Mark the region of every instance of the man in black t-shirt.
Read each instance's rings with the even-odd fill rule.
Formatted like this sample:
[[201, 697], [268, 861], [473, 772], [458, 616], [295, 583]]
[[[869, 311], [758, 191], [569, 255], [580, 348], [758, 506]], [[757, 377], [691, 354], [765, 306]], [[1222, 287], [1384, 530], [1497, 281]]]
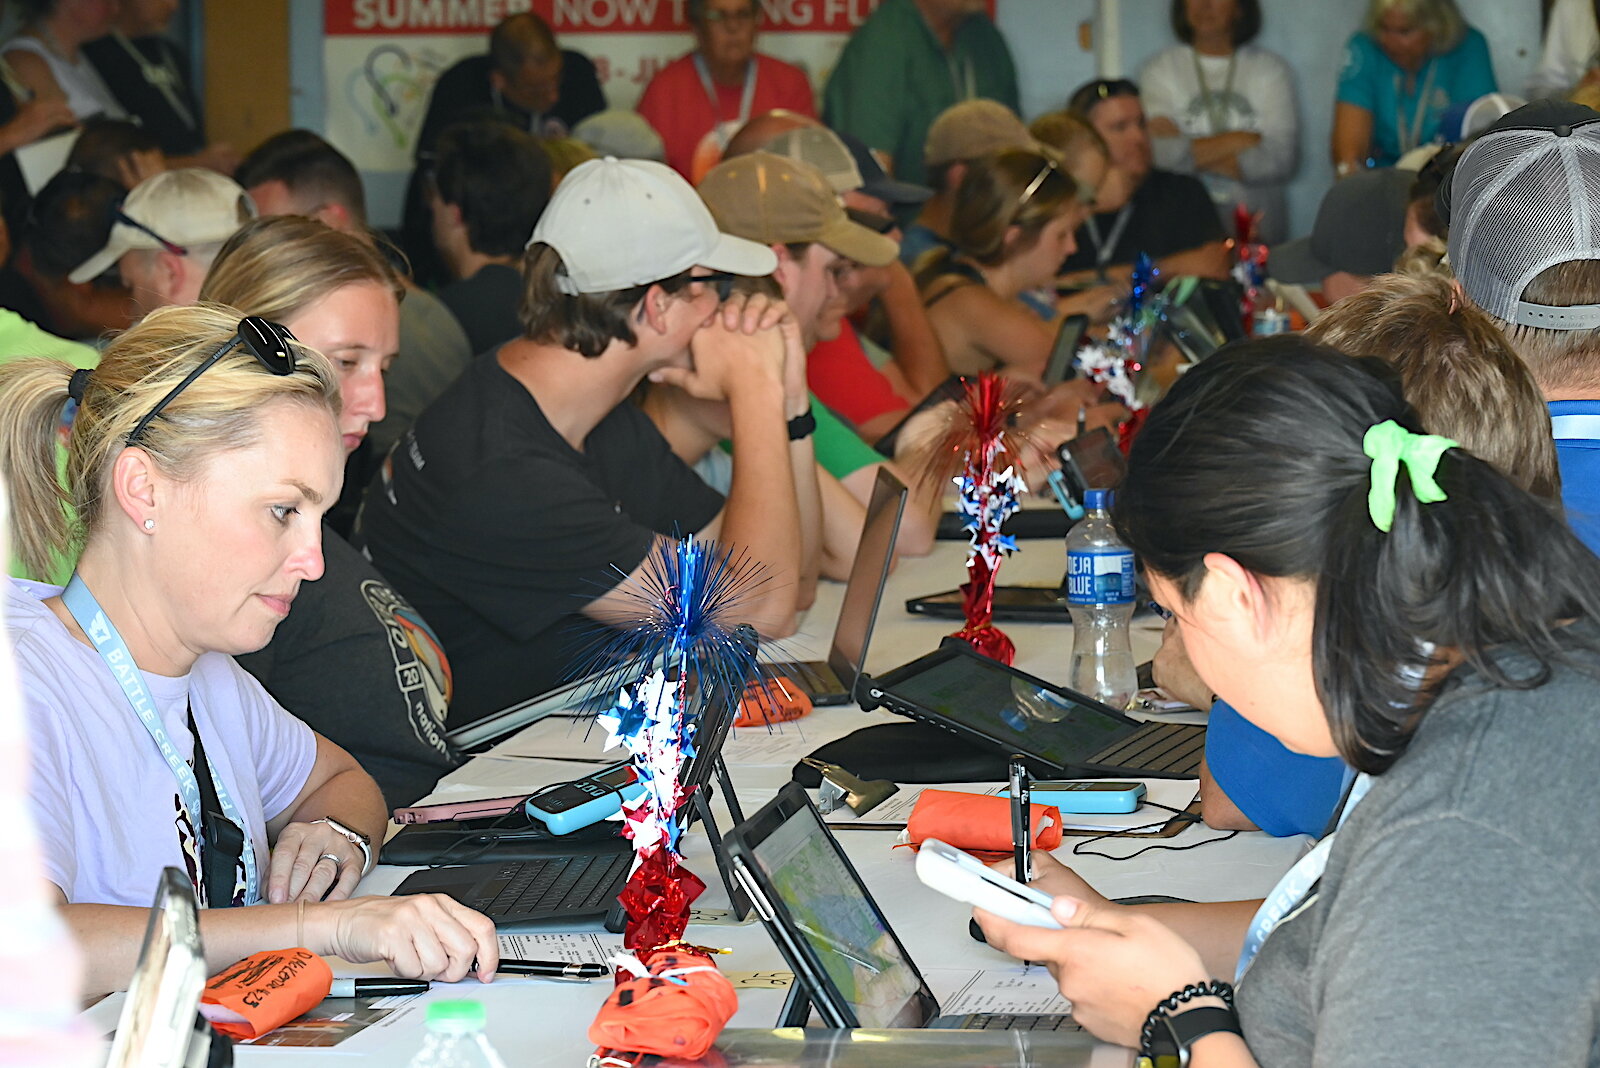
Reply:
[[[769, 637], [792, 633], [804, 554], [816, 545], [815, 501], [804, 509], [796, 494], [789, 438], [808, 432], [803, 377], [784, 374], [800, 333], [781, 304], [737, 297], [718, 307], [718, 284], [694, 281], [694, 275], [765, 275], [776, 269], [776, 257], [764, 246], [721, 234], [694, 190], [670, 168], [649, 161], [586, 162], [565, 178], [540, 221], [524, 259], [523, 336], [481, 356], [421, 417], [396, 446], [368, 493], [359, 529], [374, 563], [437, 630], [454, 669], [453, 727], [549, 689], [578, 668], [576, 632], [638, 619], [637, 582], [653, 551], [680, 532], [712, 537], [763, 566], [768, 578], [748, 590], [740, 614]], [[678, 461], [646, 416], [625, 399], [646, 376], [728, 405], [737, 461], [726, 501]]]
[[533, 136], [491, 118], [459, 122], [446, 129], [439, 139], [437, 160], [428, 191], [434, 242], [452, 280], [438, 295], [465, 330], [475, 355], [520, 335], [522, 279], [518, 266], [530, 236], [549, 199], [552, 184], [550, 161]]
[[1192, 275], [1225, 278], [1231, 266], [1222, 227], [1209, 194], [1197, 178], [1152, 168], [1152, 147], [1137, 85], [1125, 79], [1091, 81], [1074, 92], [1068, 109], [1088, 121], [1107, 143], [1111, 165], [1098, 193], [1097, 203], [1103, 210], [1089, 219], [1076, 233], [1077, 251], [1064, 262], [1062, 272], [1070, 281], [1088, 284], [1108, 277], [1126, 280], [1139, 253], [1148, 253], [1164, 276]]
[[416, 166], [407, 187], [401, 239], [418, 281], [428, 285], [439, 281], [442, 266], [435, 254], [430, 235], [425, 178], [433, 164], [437, 139], [444, 129], [462, 119], [491, 113], [540, 138], [567, 136], [580, 120], [606, 109], [607, 104], [594, 61], [575, 51], [560, 49], [548, 24], [533, 12], [506, 17], [491, 33], [488, 53], [466, 57], [449, 68], [435, 81], [415, 146]]

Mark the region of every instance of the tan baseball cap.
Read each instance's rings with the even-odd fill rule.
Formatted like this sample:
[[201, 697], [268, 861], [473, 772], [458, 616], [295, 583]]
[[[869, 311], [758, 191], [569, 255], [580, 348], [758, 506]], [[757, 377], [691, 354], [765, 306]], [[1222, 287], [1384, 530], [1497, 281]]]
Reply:
[[723, 161], [706, 175], [697, 189], [721, 231], [767, 245], [815, 242], [848, 259], [867, 266], [885, 266], [899, 255], [896, 241], [850, 220], [820, 170], [803, 163], [762, 151]]
[[1018, 116], [1003, 104], [987, 99], [974, 99], [961, 102], [947, 109], [937, 117], [929, 128], [924, 147], [924, 162], [928, 167], [982, 157], [1010, 148], [1035, 148], [1036, 141]]
[[825, 127], [813, 126], [793, 129], [779, 135], [764, 147], [764, 151], [812, 165], [821, 172], [831, 189], [840, 195], [860, 188], [864, 183], [862, 174], [850, 150], [837, 134]]
[[106, 246], [68, 274], [69, 280], [77, 285], [99, 276], [129, 251], [169, 247], [175, 250], [225, 241], [245, 222], [255, 216], [255, 206], [243, 188], [229, 178], [207, 169], [186, 168], [164, 172], [145, 179], [128, 194], [110, 231]]

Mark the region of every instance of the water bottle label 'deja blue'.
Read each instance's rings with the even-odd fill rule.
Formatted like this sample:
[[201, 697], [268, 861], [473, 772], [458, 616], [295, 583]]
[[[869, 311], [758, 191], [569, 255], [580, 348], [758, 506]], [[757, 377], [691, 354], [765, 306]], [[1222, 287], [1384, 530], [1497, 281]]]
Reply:
[[1114, 605], [1130, 603], [1135, 599], [1135, 567], [1133, 554], [1125, 549], [1111, 552], [1074, 551], [1068, 552], [1067, 599], [1069, 604], [1088, 605]]

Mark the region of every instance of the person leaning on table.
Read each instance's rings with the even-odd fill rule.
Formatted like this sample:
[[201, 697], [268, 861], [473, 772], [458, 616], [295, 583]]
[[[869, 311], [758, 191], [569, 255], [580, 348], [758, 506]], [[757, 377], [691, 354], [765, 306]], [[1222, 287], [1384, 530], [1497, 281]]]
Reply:
[[[322, 575], [321, 514], [338, 496], [342, 465], [337, 378], [323, 356], [280, 337], [273, 325], [219, 305], [161, 309], [115, 340], [92, 372], [37, 358], [0, 367], [0, 470], [9, 486], [13, 541], [23, 559], [38, 565], [69, 540], [52, 452], [59, 413], [70, 395], [80, 404], [68, 441], [67, 485], [84, 533], [83, 551], [68, 589], [11, 579], [4, 608], [33, 742], [31, 800], [55, 897], [88, 962], [85, 994], [122, 988], [131, 974], [153, 887], [165, 865], [188, 871], [204, 904], [201, 927], [212, 971], [259, 949], [295, 945], [353, 961], [385, 960], [399, 975], [458, 980], [478, 961], [480, 978], [490, 978], [499, 955], [491, 921], [441, 896], [348, 898], [373, 859], [368, 840], [381, 837], [385, 813], [378, 788], [349, 755], [282, 710], [230, 657], [265, 645], [302, 585]], [[215, 804], [237, 830], [230, 858], [226, 828], [198, 835], [207, 782], [214, 784]], [[188, 764], [199, 742], [207, 759]]]
[[[1600, 563], [1543, 502], [1449, 440], [1425, 435], [1414, 411], [1361, 361], [1288, 335], [1223, 350], [1177, 383], [1136, 438], [1112, 520], [1145, 563], [1153, 595], [1175, 614], [1193, 665], [1217, 694], [1296, 753], [1342, 757], [1358, 771], [1337, 830], [1285, 875], [1258, 914], [1255, 902], [1116, 906], [1047, 856], [1039, 866], [1062, 931], [1025, 927], [979, 912], [990, 943], [1020, 958], [1048, 962], [1080, 1023], [1102, 1038], [1138, 1046], [1143, 1025], [1187, 1036], [1192, 1065], [1592, 1065], [1600, 1062], [1600, 901], [1600, 824], [1580, 808], [1600, 761]], [[1237, 1013], [1211, 992], [1238, 974]]]

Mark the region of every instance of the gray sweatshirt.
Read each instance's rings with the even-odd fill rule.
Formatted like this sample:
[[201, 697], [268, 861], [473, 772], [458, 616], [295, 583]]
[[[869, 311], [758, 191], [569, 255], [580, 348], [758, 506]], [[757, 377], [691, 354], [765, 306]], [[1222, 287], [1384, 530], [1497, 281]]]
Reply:
[[1473, 678], [1435, 702], [1406, 752], [1357, 805], [1332, 845], [1325, 873], [1309, 901], [1275, 929], [1239, 988], [1238, 1005], [1248, 1043], [1263, 1066], [1414, 1066], [1600, 1065], [1600, 819], [1593, 806], [1600, 747], [1600, 660], [1593, 676], [1558, 667], [1548, 683], [1534, 691], [1487, 691]]

